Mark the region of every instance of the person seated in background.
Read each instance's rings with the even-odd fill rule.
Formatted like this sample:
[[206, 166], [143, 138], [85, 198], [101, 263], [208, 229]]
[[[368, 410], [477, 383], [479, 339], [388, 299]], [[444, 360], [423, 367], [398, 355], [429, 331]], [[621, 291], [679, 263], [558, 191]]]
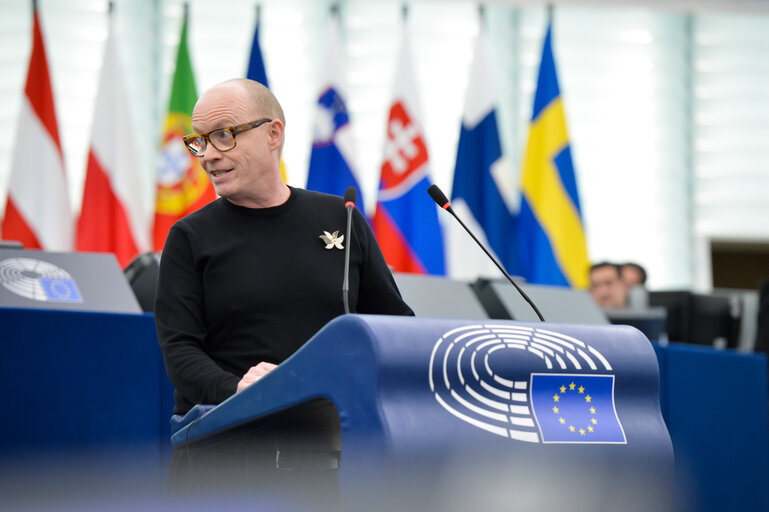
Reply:
[[600, 262], [591, 266], [589, 272], [590, 288], [591, 294], [596, 303], [603, 309], [621, 309], [627, 306], [628, 287], [622, 278], [621, 266], [610, 262]]
[[645, 286], [647, 278], [646, 270], [639, 264], [632, 262], [627, 262], [621, 265], [621, 276], [628, 288], [637, 285]]

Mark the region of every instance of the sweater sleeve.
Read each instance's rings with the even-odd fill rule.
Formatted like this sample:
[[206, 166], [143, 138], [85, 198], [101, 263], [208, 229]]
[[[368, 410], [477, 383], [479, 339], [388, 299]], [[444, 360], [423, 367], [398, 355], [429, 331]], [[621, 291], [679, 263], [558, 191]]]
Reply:
[[183, 414], [195, 404], [218, 404], [235, 393], [240, 377], [222, 369], [207, 353], [203, 303], [203, 290], [200, 275], [196, 265], [191, 242], [187, 234], [175, 225], [170, 231], [161, 257], [155, 306], [155, 318], [160, 348], [163, 354], [168, 376], [176, 391], [176, 414]]
[[354, 225], [356, 239], [360, 241], [362, 251], [364, 256], [361, 268], [361, 274], [358, 299], [356, 313], [415, 316], [414, 312], [402, 298], [395, 282], [394, 278], [368, 223], [360, 212], [355, 208]]

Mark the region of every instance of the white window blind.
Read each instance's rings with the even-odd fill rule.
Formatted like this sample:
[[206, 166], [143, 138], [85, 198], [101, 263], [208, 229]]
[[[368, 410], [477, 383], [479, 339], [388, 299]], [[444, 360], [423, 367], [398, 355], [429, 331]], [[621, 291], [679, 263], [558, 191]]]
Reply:
[[694, 206], [697, 267], [704, 270], [698, 275], [701, 286], [708, 286], [710, 258], [709, 241], [766, 242], [769, 238], [769, 60], [769, 17], [744, 14], [704, 14], [697, 17], [693, 25], [694, 53], [694, 92], [692, 100], [694, 107], [694, 172], [693, 195]]

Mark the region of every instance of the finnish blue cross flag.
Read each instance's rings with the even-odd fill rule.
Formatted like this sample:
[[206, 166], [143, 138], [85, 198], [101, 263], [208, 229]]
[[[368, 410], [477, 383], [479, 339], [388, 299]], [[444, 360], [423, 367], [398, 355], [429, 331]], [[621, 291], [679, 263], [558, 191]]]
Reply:
[[[490, 248], [509, 273], [518, 273], [518, 252], [515, 241], [515, 213], [517, 209], [517, 187], [509, 160], [503, 156], [496, 116], [496, 103], [485, 35], [482, 30], [478, 37], [467, 90], [457, 153], [452, 190], [452, 206], [457, 213]], [[452, 278], [471, 280], [481, 275], [498, 277], [498, 270], [482, 252], [468, 247], [468, 236], [461, 227], [444, 216], [447, 249], [448, 273]]]
[[543, 443], [625, 443], [626, 439], [615, 409], [614, 398], [614, 375], [547, 374], [531, 374], [531, 402]]

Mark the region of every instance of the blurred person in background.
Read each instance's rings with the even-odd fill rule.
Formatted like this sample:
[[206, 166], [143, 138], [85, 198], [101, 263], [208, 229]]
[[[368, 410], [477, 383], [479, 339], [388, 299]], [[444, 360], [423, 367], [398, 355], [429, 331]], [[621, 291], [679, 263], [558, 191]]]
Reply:
[[592, 265], [589, 270], [590, 292], [595, 302], [603, 309], [622, 309], [627, 307], [628, 285], [623, 281], [622, 274], [622, 269], [620, 265], [604, 261]]

